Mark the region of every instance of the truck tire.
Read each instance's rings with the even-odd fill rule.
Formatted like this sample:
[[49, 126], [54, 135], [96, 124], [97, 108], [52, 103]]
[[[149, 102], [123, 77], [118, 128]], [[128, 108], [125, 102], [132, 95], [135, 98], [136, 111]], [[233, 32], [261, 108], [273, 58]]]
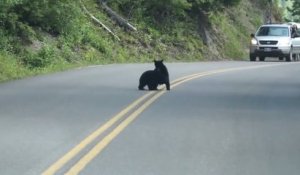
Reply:
[[294, 62], [295, 61], [299, 61], [299, 57], [300, 55], [299, 54], [295, 54]]
[[286, 61], [289, 62], [293, 61], [293, 52], [291, 47], [290, 52], [287, 56], [286, 54]]
[[294, 55], [290, 54], [286, 56], [286, 61], [289, 62], [293, 61], [293, 56]]
[[265, 57], [259, 57], [259, 61], [265, 61]]
[[256, 56], [254, 54], [250, 54], [250, 61], [256, 61]]

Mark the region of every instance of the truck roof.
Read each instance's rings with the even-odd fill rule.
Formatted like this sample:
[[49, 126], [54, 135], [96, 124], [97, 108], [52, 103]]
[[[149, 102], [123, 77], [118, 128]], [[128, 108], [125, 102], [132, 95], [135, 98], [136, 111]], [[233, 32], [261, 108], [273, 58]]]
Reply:
[[263, 24], [265, 25], [261, 25], [261, 28], [263, 26], [268, 27], [269, 26], [282, 27], [289, 27], [292, 25], [290, 24]]

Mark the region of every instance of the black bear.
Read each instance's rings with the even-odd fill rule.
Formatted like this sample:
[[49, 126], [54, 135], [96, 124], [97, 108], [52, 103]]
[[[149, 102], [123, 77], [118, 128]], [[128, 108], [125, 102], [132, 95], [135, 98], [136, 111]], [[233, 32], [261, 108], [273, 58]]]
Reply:
[[139, 80], [139, 84], [138, 89], [140, 90], [144, 90], [144, 88], [147, 84], [149, 90], [157, 90], [157, 86], [161, 84], [165, 84], [167, 90], [170, 90], [169, 75], [168, 71], [166, 67], [163, 63], [163, 60], [159, 61], [154, 60], [155, 68], [156, 69], [146, 71], [142, 74]]

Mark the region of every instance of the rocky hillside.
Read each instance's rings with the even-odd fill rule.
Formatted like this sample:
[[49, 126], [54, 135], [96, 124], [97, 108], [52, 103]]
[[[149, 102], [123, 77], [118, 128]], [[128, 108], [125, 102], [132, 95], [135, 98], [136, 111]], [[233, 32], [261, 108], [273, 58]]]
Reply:
[[[72, 67], [94, 64], [148, 62], [154, 59], [164, 59], [170, 62], [179, 61], [198, 61], [232, 59], [237, 60], [248, 59], [247, 49], [249, 41], [249, 35], [256, 30], [257, 26], [263, 23], [268, 0], [212, 0], [208, 1], [200, 0], [139, 0], [135, 1], [125, 0], [112, 0], [108, 1], [98, 0], [60, 0], [56, 1], [24, 0], [5, 0], [0, 6], [0, 81], [8, 80], [36, 74], [61, 70]], [[274, 11], [276, 20], [280, 20], [280, 11]]]

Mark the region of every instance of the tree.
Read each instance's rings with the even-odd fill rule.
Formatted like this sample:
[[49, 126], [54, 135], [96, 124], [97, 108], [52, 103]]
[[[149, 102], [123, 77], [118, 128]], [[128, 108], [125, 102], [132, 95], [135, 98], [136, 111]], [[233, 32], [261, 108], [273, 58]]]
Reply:
[[45, 31], [56, 35], [61, 34], [68, 33], [73, 31], [72, 27], [77, 20], [79, 20], [81, 12], [80, 11], [80, 7], [78, 4], [78, 0], [54, 0], [56, 1], [48, 0], [4, 0], [0, 5], [0, 26], [4, 29], [13, 33], [16, 34], [20, 33], [23, 29], [30, 27], [34, 27], [39, 28]]
[[294, 21], [300, 22], [300, 0], [294, 0], [294, 1], [291, 8], [288, 7], [288, 11], [290, 12], [294, 19]]

